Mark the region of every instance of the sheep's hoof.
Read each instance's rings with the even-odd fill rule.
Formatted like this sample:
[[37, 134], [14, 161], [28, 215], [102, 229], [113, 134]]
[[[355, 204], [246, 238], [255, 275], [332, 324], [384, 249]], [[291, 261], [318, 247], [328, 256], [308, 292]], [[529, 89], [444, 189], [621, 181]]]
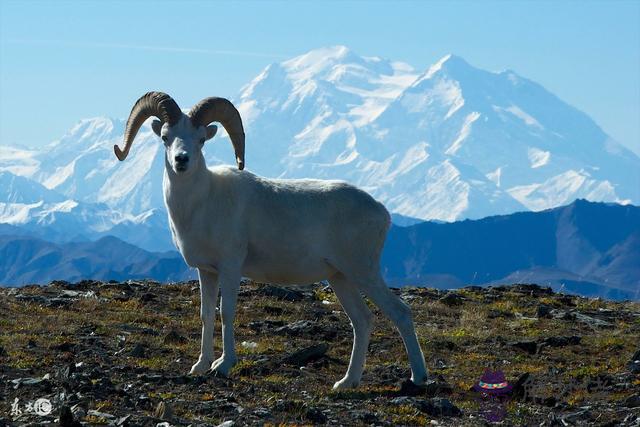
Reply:
[[425, 385], [428, 379], [428, 377], [426, 373], [424, 376], [418, 377], [420, 378], [416, 380], [414, 376], [412, 374], [411, 381], [411, 382], [417, 386], [421, 386]]
[[348, 379], [350, 378], [345, 377], [339, 381], [334, 384], [333, 389], [336, 390], [345, 390], [350, 389], [357, 388], [359, 384], [359, 380]]
[[211, 363], [205, 360], [199, 359], [197, 363], [193, 365], [189, 373], [191, 375], [198, 375], [203, 374], [207, 372], [211, 364]]
[[220, 357], [220, 358], [213, 362], [210, 367], [209, 371], [218, 375], [225, 377], [229, 377], [230, 372], [232, 368], [236, 363], [236, 359], [225, 359], [224, 357]]

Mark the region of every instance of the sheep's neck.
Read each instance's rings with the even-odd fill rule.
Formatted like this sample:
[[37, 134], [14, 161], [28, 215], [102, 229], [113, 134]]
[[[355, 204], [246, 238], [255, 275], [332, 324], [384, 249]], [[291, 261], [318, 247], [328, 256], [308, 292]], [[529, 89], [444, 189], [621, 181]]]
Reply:
[[172, 222], [176, 224], [188, 224], [190, 218], [195, 210], [204, 205], [204, 200], [208, 198], [210, 181], [203, 161], [199, 167], [186, 176], [178, 175], [170, 169], [170, 165], [166, 164], [163, 181], [163, 186], [165, 202]]

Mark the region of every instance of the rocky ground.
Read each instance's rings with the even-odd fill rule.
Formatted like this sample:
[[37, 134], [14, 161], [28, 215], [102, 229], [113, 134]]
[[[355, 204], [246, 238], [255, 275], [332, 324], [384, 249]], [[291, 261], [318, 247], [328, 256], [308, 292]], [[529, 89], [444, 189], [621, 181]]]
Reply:
[[[320, 284], [292, 289], [247, 283], [242, 286], [236, 323], [236, 334], [240, 359], [230, 378], [185, 375], [198, 356], [200, 327], [198, 283], [193, 282], [164, 285], [152, 282], [105, 283], [86, 281], [75, 284], [56, 282], [43, 287], [0, 288], [0, 425], [173, 425], [473, 425], [502, 420], [503, 425], [640, 425], [640, 303], [617, 303], [558, 294], [534, 285], [517, 285], [486, 288], [470, 287], [451, 292], [422, 288], [404, 288], [395, 291], [411, 305], [432, 380], [424, 388], [412, 387], [402, 342], [390, 323], [378, 314], [362, 386], [357, 390], [335, 392], [330, 388], [346, 371], [352, 339], [349, 322], [330, 289]], [[486, 369], [502, 371], [514, 388], [503, 400], [481, 396], [471, 389]]]

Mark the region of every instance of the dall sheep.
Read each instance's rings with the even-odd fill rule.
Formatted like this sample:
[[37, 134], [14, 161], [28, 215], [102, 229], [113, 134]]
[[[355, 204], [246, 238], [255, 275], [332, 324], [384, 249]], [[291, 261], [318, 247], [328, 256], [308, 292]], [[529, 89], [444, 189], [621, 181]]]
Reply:
[[[354, 339], [349, 366], [345, 376], [333, 386], [338, 389], [356, 387], [361, 379], [372, 326], [372, 314], [362, 298], [361, 291], [393, 322], [401, 334], [410, 361], [413, 383], [423, 384], [427, 375], [423, 354], [416, 336], [410, 308], [387, 287], [380, 273], [379, 260], [391, 219], [386, 208], [365, 192], [344, 182], [306, 179], [288, 180], [262, 178], [244, 170], [245, 136], [240, 114], [230, 101], [223, 98], [205, 98], [185, 115], [172, 98], [162, 92], [148, 92], [136, 102], [127, 121], [122, 151], [116, 144], [114, 151], [119, 160], [125, 159], [143, 122], [153, 115], [152, 129], [164, 142], [166, 152], [163, 189], [173, 239], [188, 265], [198, 270], [200, 284], [202, 332], [200, 357], [190, 370], [193, 375], [212, 370], [226, 376], [237, 361], [233, 328], [239, 285], [243, 276], [259, 282], [270, 282], [286, 285], [328, 280], [352, 324]], [[207, 168], [202, 151], [204, 142], [216, 135], [217, 127], [211, 122], [220, 122], [229, 134], [235, 153], [238, 169], [227, 167]], [[222, 327], [223, 353], [216, 361], [213, 357], [214, 319], [219, 287], [221, 291], [220, 310]]]

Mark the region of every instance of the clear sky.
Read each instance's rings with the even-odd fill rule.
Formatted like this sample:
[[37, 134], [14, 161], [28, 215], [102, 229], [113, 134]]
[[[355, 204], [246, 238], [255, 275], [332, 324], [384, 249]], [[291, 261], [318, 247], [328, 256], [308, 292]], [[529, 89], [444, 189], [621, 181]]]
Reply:
[[269, 63], [280, 61], [318, 47], [341, 44], [364, 56], [377, 56], [404, 61], [422, 71], [448, 52], [458, 54], [475, 66], [494, 71], [510, 69], [545, 86], [556, 95], [585, 112], [617, 140], [640, 154], [640, 1], [588, 1], [574, 2], [508, 1], [324, 2], [246, 2], [48, 1], [44, 2], [0, 0], [0, 144], [38, 146], [61, 137], [78, 119], [103, 115], [126, 118], [134, 101], [147, 90], [165, 90], [186, 107], [207, 95], [233, 97]]

